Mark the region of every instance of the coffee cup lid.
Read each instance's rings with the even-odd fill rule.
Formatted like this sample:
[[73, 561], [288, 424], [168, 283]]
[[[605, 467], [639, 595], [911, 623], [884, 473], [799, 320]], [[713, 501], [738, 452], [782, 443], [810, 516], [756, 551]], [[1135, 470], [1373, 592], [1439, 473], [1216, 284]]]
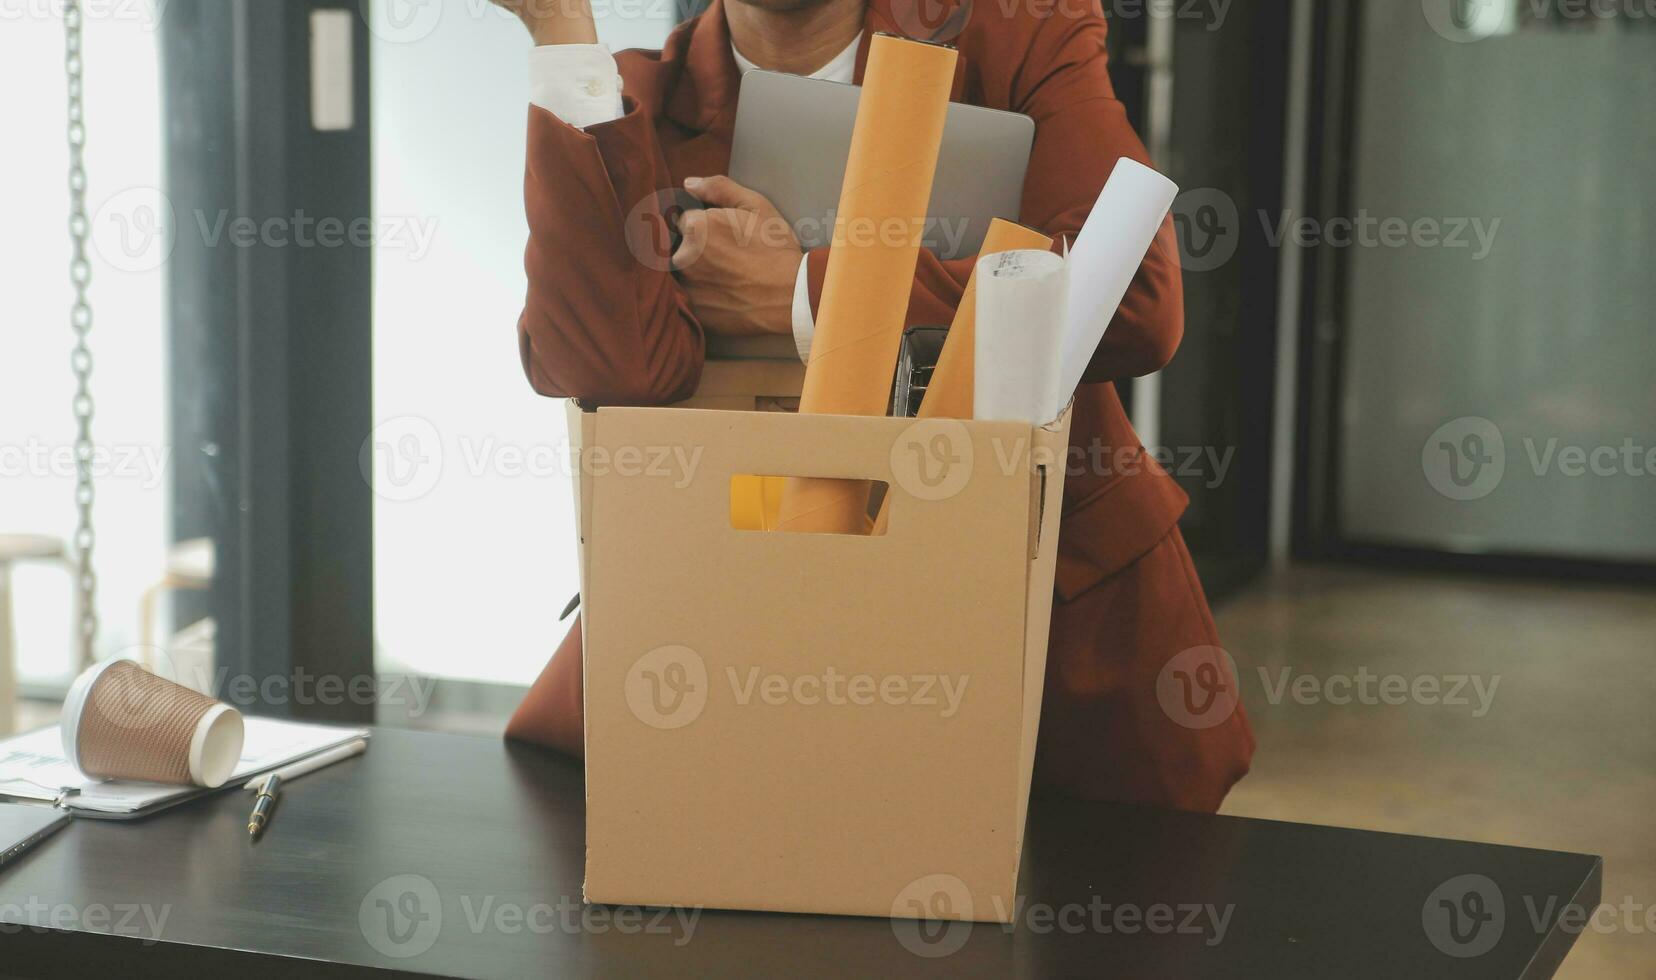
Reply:
[[94, 665], [81, 673], [73, 683], [65, 700], [60, 718], [60, 730], [65, 756], [72, 765], [80, 767], [77, 749], [78, 732], [84, 707], [92, 689], [103, 672], [122, 660], [118, 658], [104, 661]]

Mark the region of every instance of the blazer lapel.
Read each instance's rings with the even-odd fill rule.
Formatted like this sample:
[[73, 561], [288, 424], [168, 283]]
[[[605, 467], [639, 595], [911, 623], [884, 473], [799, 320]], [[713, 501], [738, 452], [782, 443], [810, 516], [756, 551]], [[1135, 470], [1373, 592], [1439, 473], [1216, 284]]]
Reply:
[[691, 24], [684, 54], [685, 68], [678, 84], [664, 106], [665, 116], [695, 134], [721, 135], [728, 144], [733, 125], [740, 84], [740, 74], [734, 60], [728, 28], [723, 9], [723, 0], [713, 0], [710, 6]]

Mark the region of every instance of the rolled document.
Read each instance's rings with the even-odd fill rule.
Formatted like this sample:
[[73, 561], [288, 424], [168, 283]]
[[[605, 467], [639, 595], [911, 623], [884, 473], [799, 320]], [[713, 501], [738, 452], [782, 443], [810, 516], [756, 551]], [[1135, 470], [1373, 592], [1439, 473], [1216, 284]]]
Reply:
[[975, 329], [977, 310], [977, 269], [983, 257], [1014, 250], [1049, 250], [1053, 241], [1044, 234], [1015, 223], [998, 218], [993, 220], [974, 266], [919, 411], [920, 418], [973, 418], [975, 374]]
[[1082, 381], [1082, 376], [1126, 294], [1177, 195], [1179, 187], [1159, 173], [1129, 158], [1120, 158], [1068, 255], [1072, 271], [1069, 284], [1069, 323], [1064, 342], [1063, 371], [1055, 413], [1061, 411]]
[[1061, 395], [1062, 359], [1071, 271], [1065, 259], [1048, 251], [1016, 250], [981, 258], [976, 273], [978, 279], [974, 418], [986, 421], [1009, 421], [1041, 426], [1055, 419], [1069, 398]]
[[780, 503], [781, 488], [785, 481], [773, 477], [746, 475], [732, 477], [731, 500], [731, 526], [737, 530], [758, 531], [767, 531], [776, 529]]
[[[1051, 248], [1052, 240], [1042, 233], [997, 217], [992, 221], [968, 281], [918, 413], [921, 418], [969, 419], [973, 417], [974, 405], [978, 267], [984, 257], [1018, 249], [1046, 250]], [[884, 534], [889, 520], [889, 508], [883, 504], [875, 521], [875, 534]]]
[[[937, 163], [957, 58], [953, 48], [881, 34], [873, 38], [866, 68], [800, 409], [809, 413], [884, 416], [886, 412]], [[784, 489], [779, 529], [823, 533], [867, 533], [868, 482], [791, 478]]]

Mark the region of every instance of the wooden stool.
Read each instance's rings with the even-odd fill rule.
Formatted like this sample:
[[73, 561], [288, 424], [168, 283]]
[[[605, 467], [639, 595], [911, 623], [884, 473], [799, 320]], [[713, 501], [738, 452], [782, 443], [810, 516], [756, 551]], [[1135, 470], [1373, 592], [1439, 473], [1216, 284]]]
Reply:
[[156, 634], [157, 605], [159, 597], [164, 593], [175, 591], [203, 591], [211, 588], [216, 568], [216, 548], [211, 538], [197, 538], [178, 543], [169, 550], [166, 568], [162, 578], [145, 591], [140, 602], [140, 641], [145, 645], [144, 656], [145, 666], [155, 668], [149, 653], [160, 641]]

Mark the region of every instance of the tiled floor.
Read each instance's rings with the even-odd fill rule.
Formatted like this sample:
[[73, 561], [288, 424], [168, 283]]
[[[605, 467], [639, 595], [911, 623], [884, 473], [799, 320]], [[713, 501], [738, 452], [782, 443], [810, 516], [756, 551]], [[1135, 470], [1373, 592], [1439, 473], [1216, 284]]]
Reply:
[[[1221, 635], [1242, 676], [1243, 697], [1260, 742], [1253, 770], [1226, 801], [1226, 813], [1599, 854], [1605, 858], [1605, 902], [1619, 907], [1582, 933], [1559, 975], [1566, 978], [1656, 977], [1656, 590], [1482, 579], [1336, 567], [1304, 567], [1255, 587], [1217, 609]], [[1459, 674], [1484, 683], [1485, 703], [1469, 680], [1463, 693], [1468, 704], [1329, 704], [1322, 692], [1342, 696], [1341, 678], [1359, 679], [1360, 673], [1440, 678], [1447, 694]], [[1316, 679], [1309, 698], [1280, 693], [1285, 670]]]

